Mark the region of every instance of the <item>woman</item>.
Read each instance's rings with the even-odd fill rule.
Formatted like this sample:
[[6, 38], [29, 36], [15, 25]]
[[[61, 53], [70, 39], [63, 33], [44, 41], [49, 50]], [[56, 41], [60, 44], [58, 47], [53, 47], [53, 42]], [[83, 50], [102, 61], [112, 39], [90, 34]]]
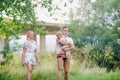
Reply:
[[22, 66], [28, 65], [27, 66], [28, 70], [27, 75], [27, 80], [30, 80], [31, 78], [32, 73], [34, 66], [35, 64], [36, 66], [36, 58], [37, 60], [40, 65], [40, 61], [38, 56], [37, 45], [35, 41], [34, 40], [35, 35], [33, 31], [28, 31], [27, 38], [27, 39], [24, 44], [23, 46], [22, 59]]

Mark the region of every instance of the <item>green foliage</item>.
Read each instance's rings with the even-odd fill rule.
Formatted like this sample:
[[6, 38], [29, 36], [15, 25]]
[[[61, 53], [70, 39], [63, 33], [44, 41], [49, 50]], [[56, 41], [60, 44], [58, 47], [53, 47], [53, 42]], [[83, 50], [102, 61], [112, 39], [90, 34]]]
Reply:
[[0, 80], [14, 80], [12, 76], [11, 76], [9, 72], [10, 72], [8, 68], [8, 65], [6, 64], [4, 65], [0, 65], [0, 71], [1, 69], [0, 74]]
[[9, 36], [18, 34], [25, 26], [21, 25], [21, 24], [25, 23], [23, 24], [27, 24], [28, 21], [32, 23], [34, 26], [35, 24], [35, 18], [34, 11], [34, 7], [29, 0], [24, 0], [26, 1], [20, 0], [16, 0], [18, 1], [13, 0], [7, 1], [9, 0], [2, 0], [0, 6], [1, 6], [0, 9], [0, 19], [1, 17], [0, 22], [0, 31], [1, 35], [0, 37], [5, 37], [3, 38], [9, 37]]
[[[70, 70], [69, 79], [72, 80], [99, 80], [103, 79], [101, 80], [119, 80], [120, 78], [118, 73], [117, 72], [105, 73], [105, 69], [101, 68], [96, 67], [98, 66], [92, 65], [93, 66], [89, 68], [83, 67], [85, 66], [81, 61], [80, 65], [81, 63], [80, 67], [72, 57], [71, 59]], [[56, 80], [57, 78], [57, 64], [56, 55], [55, 53], [47, 54], [46, 52], [42, 52], [40, 57], [41, 63], [41, 64], [39, 67], [38, 65], [34, 67], [34, 69], [32, 75], [32, 80]], [[26, 67], [22, 67], [21, 62], [22, 64], [21, 59], [21, 55], [17, 54], [14, 54], [12, 59], [8, 61], [10, 62], [4, 65], [0, 65], [0, 80], [25, 80], [27, 75], [27, 65]], [[85, 51], [87, 50], [84, 49], [80, 51], [83, 52], [81, 51], [88, 53], [86, 52], [90, 50], [90, 47], [89, 50]], [[64, 71], [62, 75], [62, 80], [64, 80]]]
[[[105, 67], [109, 73], [110, 70], [114, 70], [118, 68], [119, 68], [119, 59], [120, 61], [119, 55], [120, 49], [119, 51], [119, 46], [120, 46], [117, 42], [117, 39], [119, 39], [119, 32], [118, 27], [119, 29], [120, 13], [120, 9], [119, 11], [120, 5], [119, 0], [97, 0], [94, 2], [88, 1], [90, 0], [82, 1], [84, 0], [79, 0], [80, 5], [79, 6], [75, 15], [73, 12], [71, 22], [69, 26], [71, 33], [70, 31], [70, 36], [73, 37], [75, 44], [75, 45], [78, 49], [79, 52], [75, 52], [77, 53], [73, 55], [77, 57], [79, 57], [80, 56], [84, 58], [85, 57], [81, 55], [85, 52], [82, 53], [83, 47], [86, 48], [85, 50], [89, 47], [91, 47], [90, 52], [89, 50], [88, 55], [84, 55], [86, 56], [91, 60], [93, 60], [97, 65], [101, 67]], [[79, 60], [81, 60], [81, 58], [76, 58]], [[85, 8], [85, 10], [83, 6], [87, 6]], [[107, 49], [110, 47], [112, 49]]]
[[114, 53], [112, 50], [112, 47], [106, 46], [105, 51], [104, 53], [98, 53], [100, 52], [94, 53], [95, 52], [90, 52], [91, 54], [90, 55], [90, 59], [91, 59], [96, 62], [98, 66], [102, 67], [106, 67], [107, 70], [105, 71], [110, 72], [112, 69], [113, 71], [117, 68], [115, 67], [119, 67], [117, 65], [119, 64], [117, 62], [114, 58], [115, 54]]
[[70, 32], [69, 30], [70, 33], [69, 34], [73, 39], [76, 46], [77, 47], [79, 47], [83, 45], [81, 44], [79, 38], [80, 40], [80, 34], [81, 30], [78, 24], [78, 21], [76, 20], [72, 22], [71, 23], [69, 26], [70, 30], [69, 28]]
[[[85, 59], [86, 60], [90, 63], [91, 61], [91, 60], [97, 64], [98, 66], [107, 68], [108, 73], [109, 71], [117, 69], [119, 67], [118, 65], [119, 63], [115, 57], [118, 53], [112, 51], [112, 48], [116, 49], [118, 47], [113, 45], [116, 43], [117, 44], [116, 40], [118, 39], [117, 34], [113, 33], [112, 32], [110, 29], [103, 27], [96, 26], [94, 25], [90, 25], [92, 26], [87, 26], [81, 27], [83, 26], [79, 27], [79, 26], [73, 28], [73, 25], [72, 28], [70, 26], [71, 31], [74, 32], [75, 32], [74, 30], [80, 29], [79, 31], [81, 32], [71, 33], [71, 35], [75, 41], [75, 44], [78, 49], [76, 49], [78, 50], [74, 52], [77, 54], [72, 55], [79, 61], [81, 61], [81, 59]], [[89, 64], [92, 65], [93, 63]], [[110, 47], [111, 49], [108, 48]], [[81, 58], [82, 57], [84, 58]]]
[[105, 0], [106, 1], [100, 0], [98, 0], [93, 3], [92, 4], [93, 9], [95, 10], [97, 14], [101, 15], [101, 19], [102, 17], [103, 21], [106, 21], [102, 23], [106, 24], [106, 26], [109, 26], [115, 28], [113, 30], [117, 33], [118, 32], [118, 28], [120, 27], [119, 21], [120, 17], [120, 12], [119, 8], [120, 10], [120, 5], [119, 0], [107, 0], [109, 1]]

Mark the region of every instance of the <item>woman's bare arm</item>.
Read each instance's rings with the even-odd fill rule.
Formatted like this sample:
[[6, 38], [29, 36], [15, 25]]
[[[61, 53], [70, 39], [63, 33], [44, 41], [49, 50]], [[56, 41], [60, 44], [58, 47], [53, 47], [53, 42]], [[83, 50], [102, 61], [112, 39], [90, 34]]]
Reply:
[[26, 48], [23, 48], [22, 55], [22, 66], [24, 66], [24, 59], [26, 51]]

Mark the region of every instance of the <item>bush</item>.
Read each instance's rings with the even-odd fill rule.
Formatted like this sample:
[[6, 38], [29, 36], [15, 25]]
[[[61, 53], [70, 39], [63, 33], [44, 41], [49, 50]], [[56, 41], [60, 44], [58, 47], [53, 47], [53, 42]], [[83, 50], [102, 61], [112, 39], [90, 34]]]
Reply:
[[10, 73], [9, 69], [7, 64], [5, 65], [0, 65], [0, 80], [14, 80]]
[[115, 53], [113, 51], [112, 47], [108, 46], [105, 47], [105, 52], [103, 53], [97, 52], [93, 51], [95, 52], [91, 51], [90, 53], [92, 53], [88, 55], [90, 55], [90, 59], [96, 62], [96, 64], [100, 67], [105, 67], [107, 72], [110, 72], [111, 70], [115, 71], [118, 67], [119, 63], [118, 65], [118, 61], [115, 61], [117, 60], [113, 57], [115, 57]]

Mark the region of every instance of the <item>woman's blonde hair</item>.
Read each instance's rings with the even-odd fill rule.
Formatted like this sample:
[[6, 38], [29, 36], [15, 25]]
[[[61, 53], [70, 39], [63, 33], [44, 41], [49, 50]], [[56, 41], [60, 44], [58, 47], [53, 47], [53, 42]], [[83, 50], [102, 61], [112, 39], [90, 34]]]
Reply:
[[35, 35], [34, 31], [28, 31], [27, 34], [27, 40], [29, 38], [29, 34], [32, 33], [34, 34], [34, 38], [35, 36]]

